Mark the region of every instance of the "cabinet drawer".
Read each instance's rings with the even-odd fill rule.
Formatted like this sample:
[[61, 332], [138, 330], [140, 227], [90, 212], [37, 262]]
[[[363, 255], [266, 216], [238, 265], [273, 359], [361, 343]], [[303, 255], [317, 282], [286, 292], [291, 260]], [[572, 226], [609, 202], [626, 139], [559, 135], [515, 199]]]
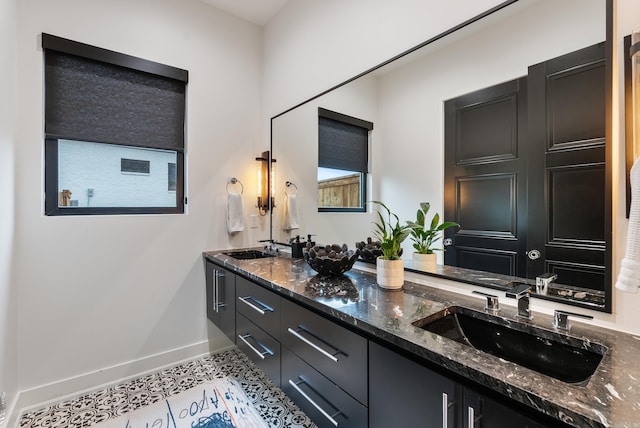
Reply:
[[276, 294], [268, 290], [241, 277], [236, 277], [236, 305], [237, 311], [259, 326], [265, 331], [275, 338], [279, 340], [280, 330], [280, 297]]
[[332, 382], [311, 367], [286, 348], [282, 348], [282, 390], [321, 428], [347, 428], [351, 427], [356, 428], [368, 427], [367, 408], [342, 390]]
[[237, 346], [278, 386], [280, 386], [280, 360], [281, 356], [280, 343], [241, 314], [236, 314], [237, 341]]
[[281, 340], [282, 344], [291, 350], [307, 363], [346, 391], [366, 406], [368, 401], [367, 360], [367, 340], [360, 336], [286, 299], [282, 299], [282, 325]]

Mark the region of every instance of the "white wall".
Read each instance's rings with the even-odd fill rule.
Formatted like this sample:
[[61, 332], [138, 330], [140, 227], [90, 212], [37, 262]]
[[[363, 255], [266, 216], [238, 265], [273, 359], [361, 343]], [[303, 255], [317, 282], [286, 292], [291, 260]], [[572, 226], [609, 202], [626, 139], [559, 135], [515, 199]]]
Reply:
[[[264, 41], [264, 114], [269, 117], [297, 104], [393, 56], [441, 31], [498, 3], [490, 1], [420, 2], [405, 0], [394, 2], [360, 0], [315, 2], [308, 0], [299, 0], [289, 3], [265, 28]], [[624, 253], [627, 223], [624, 208], [624, 139], [622, 134], [624, 115], [622, 93], [622, 37], [640, 26], [640, 4], [635, 0], [614, 0], [616, 7], [614, 14], [617, 25], [616, 54], [614, 60], [613, 145], [613, 221], [614, 239], [613, 252], [614, 280]], [[614, 290], [614, 314], [594, 313], [597, 324], [640, 334], [640, 295], [621, 294]], [[554, 305], [534, 300], [533, 309], [548, 310]], [[515, 42], [521, 36], [515, 28]]]
[[[261, 29], [194, 0], [96, 0], [89, 2], [81, 0], [21, 0], [18, 4], [18, 59], [15, 70], [19, 72], [17, 91], [20, 95], [15, 156], [16, 198], [16, 246], [13, 257], [14, 280], [11, 287], [18, 293], [18, 388], [25, 391], [24, 405], [91, 386], [115, 376], [125, 375], [231, 344], [220, 331], [207, 325], [202, 250], [250, 245], [269, 234], [265, 227], [245, 231], [230, 240], [225, 227], [226, 180], [235, 175], [251, 190], [256, 154], [267, 148], [260, 143], [261, 119]], [[41, 31], [189, 70], [187, 110], [187, 215], [44, 217], [43, 212], [43, 65], [39, 36]], [[247, 197], [244, 203], [248, 213], [254, 199]], [[4, 305], [4, 293], [0, 293], [0, 305]]]
[[0, 149], [0, 192], [2, 199], [0, 206], [0, 393], [5, 392], [8, 407], [12, 407], [17, 398], [18, 382], [17, 373], [18, 369], [17, 348], [17, 306], [16, 289], [11, 280], [11, 273], [13, 262], [12, 252], [14, 243], [14, 215], [15, 211], [14, 194], [14, 176], [15, 118], [14, 112], [17, 101], [15, 88], [18, 70], [14, 67], [16, 56], [17, 31], [16, 22], [16, 10], [17, 0], [0, 1], [0, 71]]
[[392, 1], [384, 0], [296, 0], [288, 2], [264, 28], [264, 83], [263, 87], [265, 116], [271, 117], [400, 53], [498, 4], [502, 0], [463, 0], [441, 1], [401, 0]]

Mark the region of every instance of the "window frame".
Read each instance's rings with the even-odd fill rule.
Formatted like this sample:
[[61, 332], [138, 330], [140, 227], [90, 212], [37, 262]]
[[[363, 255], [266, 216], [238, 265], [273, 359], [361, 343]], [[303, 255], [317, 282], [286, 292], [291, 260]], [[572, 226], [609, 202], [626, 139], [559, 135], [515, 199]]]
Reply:
[[[367, 165], [370, 165], [369, 152], [370, 154], [370, 134], [374, 127], [372, 122], [350, 116], [320, 107], [318, 107], [318, 127], [321, 118], [329, 119], [349, 125], [365, 129], [368, 131], [367, 136]], [[366, 200], [367, 202], [367, 182], [369, 173], [367, 168], [367, 172], [361, 171], [352, 171], [360, 174], [360, 201], [361, 207], [317, 207], [317, 212], [350, 213], [363, 213], [367, 211]], [[320, 147], [320, 142], [318, 139], [318, 147]], [[317, 168], [321, 167], [318, 162]]]
[[60, 207], [58, 197], [58, 178], [59, 174], [58, 163], [58, 139], [48, 138], [45, 141], [45, 196], [51, 195], [55, 197], [45, 197], [45, 215], [50, 216], [97, 215], [140, 214], [183, 214], [186, 201], [184, 194], [184, 152], [176, 151], [176, 207]]
[[72, 136], [50, 135], [44, 134], [44, 215], [49, 216], [103, 215], [151, 214], [184, 214], [187, 201], [185, 194], [186, 110], [188, 71], [170, 66], [143, 59], [43, 33], [42, 34], [43, 61], [48, 50], [101, 62], [113, 66], [122, 67], [135, 71], [171, 79], [184, 83], [184, 116], [181, 144], [175, 148], [169, 149], [176, 152], [176, 191], [168, 191], [175, 194], [176, 205], [171, 207], [69, 207], [59, 206], [59, 173], [58, 140], [71, 140], [102, 144], [112, 144], [128, 147], [146, 148], [153, 149], [157, 147], [143, 145], [135, 146], [125, 142], [107, 141], [93, 141], [85, 139], [79, 139]]

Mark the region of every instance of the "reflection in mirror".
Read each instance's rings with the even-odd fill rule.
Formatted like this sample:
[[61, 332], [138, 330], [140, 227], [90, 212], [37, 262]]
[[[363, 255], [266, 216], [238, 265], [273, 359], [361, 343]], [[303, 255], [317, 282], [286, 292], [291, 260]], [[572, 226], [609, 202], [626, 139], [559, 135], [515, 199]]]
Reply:
[[[403, 220], [413, 220], [419, 201], [430, 201], [433, 212], [444, 214], [444, 146], [445, 136], [444, 101], [525, 76], [531, 66], [604, 41], [606, 37], [606, 0], [565, 0], [558, 2], [543, 0], [519, 0], [471, 24], [280, 115], [272, 118], [272, 149], [279, 162], [279, 182], [274, 185], [283, 189], [285, 181], [295, 182], [298, 187], [299, 228], [286, 230], [282, 226], [283, 213], [277, 207], [272, 214], [272, 239], [287, 243], [291, 237], [314, 234], [318, 243], [347, 243], [350, 247], [371, 235], [375, 213], [368, 206], [366, 212], [319, 212], [317, 203], [318, 187], [318, 108], [326, 109], [376, 124], [369, 136], [369, 172], [366, 176], [366, 200], [382, 200]], [[535, 281], [486, 272], [472, 271], [444, 265], [444, 257], [439, 253], [438, 266], [431, 274], [502, 289], [517, 281], [530, 282], [535, 290]], [[610, 310], [610, 302], [605, 301], [608, 291], [584, 289], [557, 285], [544, 298], [557, 299], [600, 310]], [[405, 254], [411, 254], [412, 250], [408, 241], [405, 245]], [[410, 256], [405, 257], [405, 265], [411, 270]]]

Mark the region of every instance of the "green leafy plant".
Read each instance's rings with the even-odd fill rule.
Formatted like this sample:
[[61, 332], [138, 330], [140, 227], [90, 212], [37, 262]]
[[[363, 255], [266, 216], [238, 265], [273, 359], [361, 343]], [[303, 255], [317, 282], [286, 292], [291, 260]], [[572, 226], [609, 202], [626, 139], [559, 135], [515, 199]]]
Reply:
[[416, 221], [407, 221], [407, 226], [410, 231], [410, 238], [413, 242], [413, 247], [417, 253], [424, 254], [431, 254], [435, 251], [443, 250], [440, 248], [433, 248], [433, 245], [443, 237], [441, 232], [450, 227], [459, 227], [460, 225], [454, 222], [444, 222], [439, 224], [440, 218], [438, 212], [434, 215], [429, 225], [426, 225], [426, 217], [430, 207], [430, 203], [422, 201], [416, 215]]
[[396, 260], [400, 259], [402, 250], [401, 245], [404, 240], [410, 235], [410, 227], [407, 225], [401, 225], [397, 215], [391, 212], [389, 208], [383, 203], [376, 200], [371, 202], [380, 206], [384, 214], [379, 209], [377, 212], [379, 219], [375, 224], [374, 235], [380, 242], [380, 247], [383, 253], [382, 258], [386, 260]]

